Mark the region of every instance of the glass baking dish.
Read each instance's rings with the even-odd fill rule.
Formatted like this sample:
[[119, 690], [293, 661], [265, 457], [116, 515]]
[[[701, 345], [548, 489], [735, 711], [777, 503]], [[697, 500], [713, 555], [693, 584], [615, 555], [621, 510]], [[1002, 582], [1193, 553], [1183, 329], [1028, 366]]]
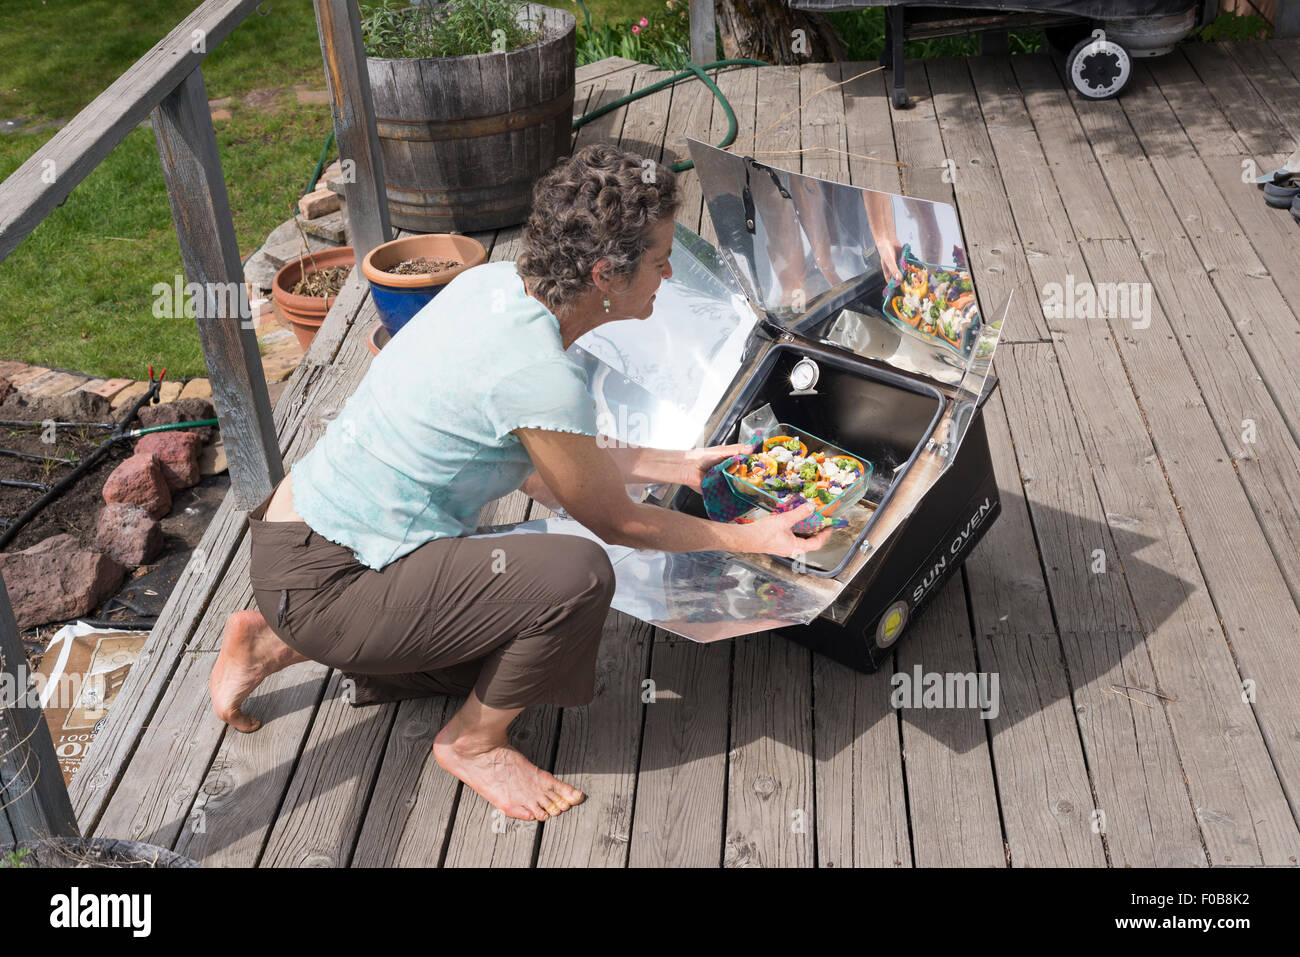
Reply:
[[[802, 442], [808, 453], [826, 452], [831, 457], [845, 456], [862, 464], [862, 474], [836, 498], [815, 508], [814, 514], [828, 518], [841, 508], [847, 508], [857, 503], [867, 492], [873, 472], [873, 464], [867, 460], [805, 431], [785, 423], [778, 423], [764, 442], [764, 451], [773, 440], [782, 437], [793, 437]], [[735, 494], [761, 508], [772, 512], [785, 499], [798, 491], [775, 492], [753, 484], [724, 470], [723, 474], [730, 488]]]

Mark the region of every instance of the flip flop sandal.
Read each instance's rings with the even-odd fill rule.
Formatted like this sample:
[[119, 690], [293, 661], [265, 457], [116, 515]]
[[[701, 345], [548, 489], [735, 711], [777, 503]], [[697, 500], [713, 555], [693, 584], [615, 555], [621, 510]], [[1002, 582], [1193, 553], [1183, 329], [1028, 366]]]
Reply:
[[1296, 196], [1300, 194], [1300, 185], [1279, 185], [1275, 183], [1265, 183], [1264, 188], [1264, 195], [1265, 201], [1269, 206], [1277, 208], [1289, 208]]

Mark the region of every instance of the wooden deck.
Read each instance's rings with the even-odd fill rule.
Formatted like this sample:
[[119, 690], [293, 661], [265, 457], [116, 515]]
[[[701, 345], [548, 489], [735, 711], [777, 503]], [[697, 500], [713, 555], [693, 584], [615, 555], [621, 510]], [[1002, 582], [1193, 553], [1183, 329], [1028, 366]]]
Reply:
[[[433, 763], [430, 740], [457, 702], [443, 697], [354, 710], [341, 699], [338, 674], [319, 664], [299, 664], [269, 680], [247, 707], [264, 725], [252, 736], [229, 731], [211, 712], [206, 684], [226, 614], [251, 605], [244, 512], [223, 505], [71, 790], [83, 831], [162, 844], [212, 865], [1089, 866], [1295, 864], [1300, 856], [1300, 315], [1300, 225], [1241, 180], [1244, 161], [1272, 170], [1300, 139], [1300, 41], [1199, 45], [1139, 65], [1122, 100], [1087, 104], [1068, 92], [1045, 56], [936, 61], [907, 67], [915, 109], [891, 112], [880, 71], [814, 96], [871, 63], [733, 70], [718, 79], [741, 124], [736, 150], [820, 177], [957, 203], [985, 304], [1016, 294], [995, 369], [1002, 383], [986, 407], [1004, 515], [898, 650], [893, 668], [864, 677], [771, 635], [699, 646], [612, 613], [602, 648], [597, 698], [586, 708], [527, 711], [514, 730], [523, 751], [588, 792], [587, 804], [549, 824], [507, 821]], [[275, 409], [287, 463], [305, 453], [366, 372], [372, 307], [355, 277]], [[685, 157], [684, 136], [719, 142], [727, 122], [702, 83], [681, 83], [581, 128], [577, 143], [607, 140], [668, 162]], [[894, 710], [889, 675], [920, 664], [925, 671], [998, 673], [1002, 711], [987, 723], [973, 710]], [[1154, 293], [1149, 328], [1120, 319], [1046, 318], [1040, 292], [1070, 275], [1076, 283], [1150, 283]], [[576, 111], [582, 112], [663, 76], [642, 66], [608, 61], [583, 70]], [[683, 223], [714, 239], [695, 174], [686, 172]], [[489, 505], [485, 520], [510, 521], [541, 513], [520, 495]], [[483, 237], [496, 260], [515, 256], [518, 230]], [[640, 684], [652, 677], [658, 700], [643, 705]]]

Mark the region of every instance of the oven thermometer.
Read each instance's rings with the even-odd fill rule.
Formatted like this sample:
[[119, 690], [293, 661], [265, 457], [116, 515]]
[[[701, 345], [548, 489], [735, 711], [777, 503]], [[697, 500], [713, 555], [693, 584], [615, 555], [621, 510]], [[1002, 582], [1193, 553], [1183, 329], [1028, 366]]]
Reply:
[[819, 378], [819, 368], [813, 359], [803, 357], [795, 364], [790, 373], [790, 382], [794, 389], [791, 395], [806, 395], [817, 394], [814, 388]]

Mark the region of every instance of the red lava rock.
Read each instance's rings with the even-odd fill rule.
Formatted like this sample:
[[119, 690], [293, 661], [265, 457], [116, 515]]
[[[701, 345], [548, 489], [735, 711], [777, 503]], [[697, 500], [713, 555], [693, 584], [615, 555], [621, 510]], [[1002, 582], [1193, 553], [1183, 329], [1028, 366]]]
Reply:
[[[185, 421], [199, 421], [217, 417], [212, 402], [205, 398], [189, 397], [158, 405], [146, 405], [139, 409], [137, 415], [140, 422], [143, 427], [165, 424], [173, 424]], [[212, 439], [215, 429], [210, 426], [183, 430], [200, 435], [205, 443]]]
[[96, 549], [107, 554], [120, 564], [130, 567], [146, 564], [161, 552], [163, 545], [163, 536], [160, 522], [138, 505], [119, 502], [107, 505], [99, 515], [95, 545]]
[[161, 518], [171, 510], [171, 497], [169, 488], [161, 467], [155, 457], [149, 453], [138, 453], [124, 461], [110, 474], [103, 488], [103, 494], [106, 504], [124, 503], [139, 505], [155, 518]]
[[198, 462], [201, 451], [205, 444], [203, 438], [192, 432], [180, 430], [147, 434], [138, 440], [135, 449], [136, 454], [152, 454], [158, 461], [170, 490], [174, 491], [190, 487], [198, 483], [201, 477]]
[[84, 615], [91, 611], [122, 582], [125, 569], [110, 556], [82, 548], [74, 535], [60, 534], [46, 539], [23, 551], [0, 554], [0, 568], [20, 630], [51, 622], [62, 621]]

